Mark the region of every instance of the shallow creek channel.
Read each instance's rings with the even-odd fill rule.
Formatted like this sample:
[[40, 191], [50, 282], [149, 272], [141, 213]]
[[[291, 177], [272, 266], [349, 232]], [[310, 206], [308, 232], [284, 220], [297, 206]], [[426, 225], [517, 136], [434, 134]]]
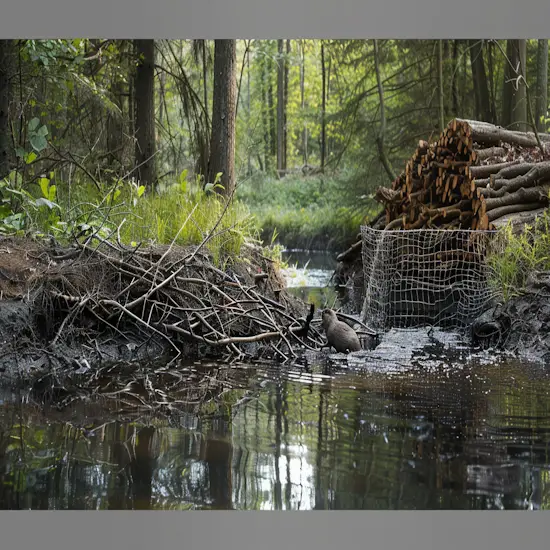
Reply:
[[[347, 356], [331, 354], [295, 365], [191, 363], [185, 367], [199, 375], [225, 369], [224, 378], [231, 388], [233, 405], [159, 418], [153, 415], [106, 417], [100, 403], [80, 403], [62, 411], [34, 406], [23, 393], [0, 392], [0, 509], [237, 509], [283, 510], [338, 509], [550, 509], [550, 375], [544, 365], [469, 347], [456, 335], [427, 329], [393, 330], [383, 336], [376, 349]], [[335, 304], [335, 292], [326, 287], [336, 263], [331, 255], [291, 250], [285, 254], [291, 266], [286, 272], [288, 286], [299, 296], [320, 306]]]

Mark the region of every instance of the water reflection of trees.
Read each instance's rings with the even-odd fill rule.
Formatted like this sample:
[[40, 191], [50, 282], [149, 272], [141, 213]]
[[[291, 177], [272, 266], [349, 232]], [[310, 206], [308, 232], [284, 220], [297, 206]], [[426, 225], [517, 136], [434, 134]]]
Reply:
[[109, 422], [92, 430], [74, 427], [64, 418], [47, 423], [41, 414], [28, 408], [3, 405], [0, 411], [0, 508], [142, 509], [159, 508], [264, 509], [343, 509], [549, 507], [550, 490], [548, 447], [550, 424], [550, 385], [545, 377], [529, 376], [521, 366], [493, 369], [478, 366], [448, 375], [442, 371], [388, 374], [377, 373], [343, 374], [332, 378], [273, 375], [247, 402], [222, 408], [201, 419], [189, 414], [168, 420], [150, 419], [146, 422]]

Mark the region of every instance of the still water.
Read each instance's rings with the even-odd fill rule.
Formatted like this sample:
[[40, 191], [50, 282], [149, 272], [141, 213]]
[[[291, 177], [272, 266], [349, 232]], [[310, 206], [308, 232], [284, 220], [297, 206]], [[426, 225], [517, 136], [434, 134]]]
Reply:
[[77, 405], [63, 411], [49, 410], [30, 404], [22, 395], [0, 394], [0, 509], [231, 509], [236, 510], [389, 509], [550, 509], [550, 377], [543, 365], [523, 363], [517, 359], [469, 349], [457, 338], [433, 331], [390, 331], [377, 349], [345, 358], [327, 355], [296, 366], [238, 364], [232, 367], [194, 364], [187, 367], [199, 373], [223, 372], [227, 398], [199, 414], [192, 411], [165, 416], [115, 416], [99, 402]]

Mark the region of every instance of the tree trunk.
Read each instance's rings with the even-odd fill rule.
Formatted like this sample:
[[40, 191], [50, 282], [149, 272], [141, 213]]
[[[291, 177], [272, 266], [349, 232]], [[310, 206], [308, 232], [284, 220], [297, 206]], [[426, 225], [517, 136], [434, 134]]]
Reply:
[[202, 57], [203, 87], [204, 107], [206, 115], [206, 125], [208, 125], [208, 85], [207, 54], [207, 41], [202, 39]]
[[495, 70], [494, 67], [494, 56], [493, 52], [494, 48], [494, 41], [489, 41], [487, 50], [488, 52], [488, 79], [489, 85], [490, 105], [492, 117], [492, 122], [496, 125], [498, 122], [496, 102], [495, 82], [494, 75]]
[[527, 111], [525, 82], [516, 80], [521, 75], [525, 78], [526, 44], [526, 40], [508, 40], [507, 43], [504, 75], [503, 98], [502, 125], [514, 130], [526, 131]]
[[10, 173], [11, 141], [11, 135], [9, 121], [10, 85], [12, 62], [13, 40], [0, 40], [0, 179], [6, 177]]
[[270, 138], [270, 153], [271, 157], [276, 157], [276, 151], [277, 140], [276, 129], [276, 118], [274, 104], [273, 77], [273, 60], [272, 41], [268, 41], [267, 44], [268, 49], [267, 66], [267, 70], [266, 74], [267, 80], [268, 106], [268, 114]]
[[453, 115], [458, 117], [459, 113], [459, 104], [458, 81], [458, 54], [459, 40], [453, 40], [452, 61], [452, 68], [451, 89], [452, 101]]
[[113, 99], [113, 103], [120, 109], [120, 113], [109, 112], [107, 116], [107, 142], [110, 166], [115, 169], [120, 167], [123, 163], [124, 143], [123, 105], [124, 84], [120, 79], [115, 76], [111, 84], [111, 92]]
[[321, 59], [322, 81], [322, 95], [321, 118], [321, 130], [320, 157], [321, 171], [324, 171], [325, 164], [326, 144], [326, 76], [325, 57], [325, 53], [323, 41], [321, 41]]
[[[250, 136], [251, 128], [251, 123], [250, 125], [251, 117], [251, 99], [250, 92], [251, 94], [250, 83], [250, 47], [247, 52], [247, 132]], [[249, 177], [252, 173], [252, 156], [251, 158], [252, 150], [250, 147], [247, 147], [247, 156], [248, 154], [247, 163], [247, 174]]]
[[211, 140], [210, 151], [209, 174], [208, 181], [213, 184], [217, 173], [222, 173], [221, 182], [224, 188], [222, 194], [227, 197], [232, 194], [235, 186], [234, 166], [235, 162], [235, 138], [236, 88], [236, 40], [215, 40], [214, 69], [214, 85]]
[[147, 426], [141, 429], [137, 434], [134, 459], [130, 462], [130, 470], [132, 478], [132, 485], [131, 487], [134, 509], [141, 510], [148, 510], [151, 508], [152, 490], [152, 482], [155, 460], [152, 454], [153, 448], [153, 440], [156, 428]]
[[444, 100], [443, 77], [443, 41], [438, 39], [438, 78], [439, 100], [439, 106], [440, 128], [442, 132], [445, 128], [446, 124], [445, 121]]
[[538, 39], [537, 60], [537, 83], [536, 98], [535, 117], [538, 130], [543, 132], [546, 131], [547, 124], [544, 120], [547, 114], [548, 102], [548, 39]]
[[283, 169], [284, 161], [284, 79], [285, 75], [283, 58], [284, 56], [284, 39], [277, 39], [277, 112], [276, 116], [277, 120], [277, 168], [280, 177]]
[[483, 44], [481, 40], [470, 40], [470, 55], [472, 71], [474, 89], [476, 97], [476, 111], [475, 116], [477, 119], [492, 123], [494, 122], [492, 117], [488, 84], [483, 55]]
[[378, 136], [376, 140], [380, 160], [391, 181], [397, 179], [385, 151], [384, 142], [386, 128], [386, 124], [384, 100], [384, 93], [379, 65], [379, 55], [378, 42], [375, 38], [374, 43], [374, 52], [375, 70], [379, 96], [380, 108], [380, 127]]
[[288, 133], [287, 122], [288, 124], [287, 115], [288, 95], [289, 73], [289, 62], [291, 50], [291, 43], [290, 39], [286, 39], [286, 55], [285, 59], [284, 96], [283, 116], [284, 120], [283, 147], [284, 154], [283, 155], [283, 170], [287, 170], [288, 154]]
[[265, 172], [268, 173], [271, 165], [270, 160], [270, 151], [271, 153], [270, 140], [269, 115], [267, 97], [267, 64], [264, 50], [260, 57], [260, 84], [261, 106], [261, 111], [262, 125], [264, 137], [264, 164]]
[[308, 161], [308, 131], [307, 120], [305, 116], [305, 52], [304, 41], [302, 41], [301, 46], [300, 88], [301, 100], [301, 111], [304, 118], [304, 126], [302, 134], [302, 138], [303, 158], [304, 165], [307, 165]]
[[156, 169], [155, 154], [156, 150], [155, 135], [155, 104], [154, 81], [155, 46], [153, 39], [135, 39], [136, 52], [139, 57], [136, 72], [135, 86], [136, 122], [136, 145], [135, 154], [138, 176], [141, 183], [149, 188], [156, 184]]

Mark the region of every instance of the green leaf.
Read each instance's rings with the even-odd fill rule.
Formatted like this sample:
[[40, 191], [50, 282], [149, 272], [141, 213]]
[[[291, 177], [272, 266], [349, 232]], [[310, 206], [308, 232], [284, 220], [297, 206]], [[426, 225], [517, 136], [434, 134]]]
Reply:
[[18, 213], [19, 214], [14, 214], [3, 219], [3, 223], [7, 226], [11, 228], [16, 230], [20, 230], [24, 228], [24, 214]]
[[52, 201], [55, 200], [56, 196], [56, 185], [51, 185], [49, 188], [48, 198]]
[[31, 136], [29, 140], [31, 145], [35, 151], [40, 152], [46, 148], [47, 146], [47, 141], [44, 136], [36, 134]]
[[211, 183], [207, 183], [204, 188], [205, 192], [211, 192], [214, 188], [214, 184]]
[[48, 189], [50, 181], [48, 178], [39, 178], [38, 182], [42, 192], [43, 197], [48, 198], [49, 196], [49, 191]]
[[8, 203], [0, 206], [0, 220], [1, 220], [7, 216], [11, 215], [12, 214], [12, 210]]
[[28, 153], [25, 158], [25, 162], [27, 165], [32, 163], [37, 157], [38, 155], [34, 152], [32, 151]]
[[28, 129], [30, 132], [34, 132], [38, 126], [40, 121], [39, 120], [39, 119], [35, 117], [36, 118], [31, 119], [28, 124]]
[[48, 130], [46, 125], [42, 125], [36, 132], [36, 134], [40, 136], [44, 136], [48, 135]]
[[23, 148], [19, 147], [15, 150], [17, 158], [24, 158], [26, 154], [26, 152]]
[[138, 188], [137, 193], [138, 197], [141, 197], [145, 191], [145, 186], [142, 185]]

